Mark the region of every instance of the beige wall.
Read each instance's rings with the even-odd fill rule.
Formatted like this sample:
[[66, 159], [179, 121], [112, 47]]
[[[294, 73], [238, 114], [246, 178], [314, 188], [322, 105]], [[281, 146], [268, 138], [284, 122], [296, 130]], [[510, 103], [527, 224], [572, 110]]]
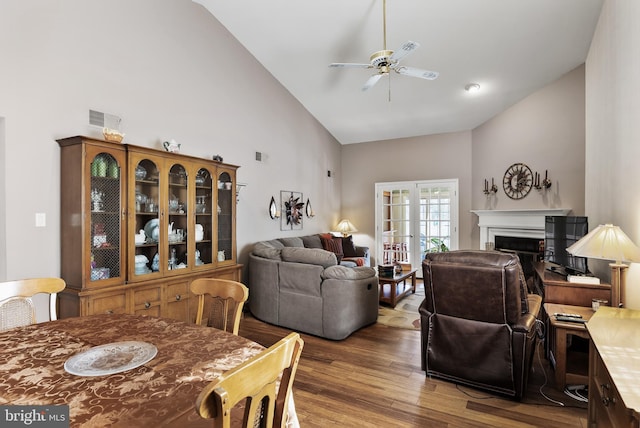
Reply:
[[459, 248], [470, 248], [471, 244], [470, 240], [472, 224], [470, 216], [471, 162], [471, 132], [466, 132], [454, 133], [358, 144], [343, 145], [342, 150], [342, 215], [353, 222], [359, 231], [355, 236], [359, 245], [366, 245], [373, 249], [375, 242], [375, 197], [374, 186], [376, 182], [410, 181], [459, 178], [459, 201], [460, 213]]
[[[75, 135], [100, 136], [100, 131], [88, 126], [88, 110], [93, 109], [121, 116], [126, 143], [159, 148], [162, 141], [173, 138], [182, 144], [183, 153], [209, 158], [218, 153], [228, 162], [239, 165], [238, 178], [249, 185], [241, 192], [238, 210], [238, 248], [243, 262], [253, 241], [296, 234], [300, 232], [281, 232], [279, 224], [268, 217], [268, 204], [272, 195], [279, 199], [280, 190], [297, 190], [311, 199], [317, 215], [314, 219], [304, 219], [304, 233], [327, 231], [339, 216], [341, 184], [339, 177], [327, 179], [326, 170], [338, 171], [340, 164], [340, 145], [203, 7], [188, 0], [113, 0], [100, 2], [83, 0], [45, 1], [4, 0], [0, 5], [0, 39], [4, 41], [0, 72], [0, 147], [6, 167], [1, 170], [7, 182], [0, 193], [2, 208], [6, 213], [2, 240], [6, 239], [6, 271], [0, 279], [40, 276], [58, 276], [60, 272], [59, 148], [54, 139]], [[35, 213], [46, 213], [46, 228], [35, 228]], [[255, 162], [255, 151], [264, 152], [265, 162]]]
[[[584, 93], [585, 89], [584, 66], [580, 66], [473, 130], [472, 158], [473, 178], [472, 205], [474, 209], [524, 209], [567, 208], [577, 215], [584, 215], [584, 178], [585, 140]], [[504, 193], [502, 183], [504, 173], [510, 165], [518, 162], [528, 165], [533, 172], [540, 172], [543, 179], [546, 169], [553, 184], [547, 191], [532, 190], [524, 199], [512, 200]], [[495, 196], [487, 197], [482, 193], [483, 179], [495, 178], [498, 191]], [[473, 230], [473, 241], [479, 249], [479, 230], [476, 226]]]
[[[640, 19], [640, 2], [628, 1], [606, 0], [592, 42], [586, 64], [586, 181], [585, 209], [592, 226], [603, 223], [612, 223], [620, 226], [636, 244], [640, 244], [640, 174], [640, 55], [640, 28], [637, 24]], [[623, 299], [629, 308], [640, 309], [640, 264], [634, 263], [629, 270], [627, 281], [627, 299]], [[609, 280], [610, 272], [608, 262], [589, 260], [590, 265], [600, 277]]]
[[[459, 178], [459, 218], [459, 248], [479, 248], [478, 218], [470, 209], [518, 209], [571, 208], [574, 214], [584, 215], [584, 81], [584, 66], [580, 66], [526, 98], [473, 131], [342, 146], [342, 173], [343, 181], [342, 208], [343, 216], [350, 218], [359, 228], [359, 241], [373, 247], [375, 238], [373, 185], [377, 182]], [[532, 191], [527, 197], [517, 201], [508, 198], [502, 188], [502, 178], [509, 165], [521, 161], [544, 175], [546, 168], [553, 183], [548, 192]], [[493, 176], [498, 187], [497, 195], [487, 198], [482, 191], [485, 177], [489, 182]]]

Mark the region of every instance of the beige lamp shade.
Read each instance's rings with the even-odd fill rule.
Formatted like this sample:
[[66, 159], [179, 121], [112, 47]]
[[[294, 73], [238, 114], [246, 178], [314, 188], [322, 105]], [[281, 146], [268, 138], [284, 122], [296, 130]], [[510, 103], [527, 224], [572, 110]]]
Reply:
[[600, 259], [611, 260], [615, 260], [618, 265], [623, 261], [636, 262], [640, 262], [640, 250], [620, 228], [611, 224], [605, 224], [597, 227], [567, 249], [568, 253], [578, 256]]
[[336, 227], [334, 231], [337, 232], [342, 233], [345, 237], [353, 233], [358, 231], [352, 223], [347, 219], [342, 219]]

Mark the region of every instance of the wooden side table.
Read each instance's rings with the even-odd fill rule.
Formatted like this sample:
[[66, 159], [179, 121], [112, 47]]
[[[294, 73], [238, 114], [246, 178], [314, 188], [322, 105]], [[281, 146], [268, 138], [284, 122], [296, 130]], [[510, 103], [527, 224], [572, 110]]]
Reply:
[[568, 357], [567, 352], [567, 337], [571, 335], [577, 336], [588, 340], [589, 336], [584, 323], [572, 322], [562, 322], [555, 319], [554, 313], [571, 313], [581, 315], [584, 320], [588, 321], [594, 313], [591, 307], [587, 307], [559, 304], [545, 303], [544, 308], [547, 315], [548, 322], [547, 327], [547, 334], [550, 340], [549, 357], [553, 364], [555, 360], [555, 381], [557, 389], [563, 391], [567, 384], [588, 384], [588, 353], [585, 356], [584, 366], [580, 372], [575, 372], [569, 371], [567, 361]]
[[[397, 302], [407, 295], [410, 292], [415, 294], [416, 290], [416, 275], [417, 269], [411, 269], [413, 270], [403, 272], [396, 274], [392, 277], [379, 276], [379, 301], [382, 303], [387, 303], [394, 307], [396, 306]], [[409, 286], [405, 281], [411, 277], [411, 283]]]

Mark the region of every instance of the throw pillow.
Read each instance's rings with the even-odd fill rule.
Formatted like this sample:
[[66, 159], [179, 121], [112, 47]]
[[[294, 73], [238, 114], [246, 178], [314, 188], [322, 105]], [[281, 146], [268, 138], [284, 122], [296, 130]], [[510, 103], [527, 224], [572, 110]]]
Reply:
[[281, 260], [281, 249], [274, 248], [267, 243], [263, 242], [259, 242], [255, 244], [253, 250], [253, 254], [257, 256], [269, 259], [277, 260]]
[[342, 246], [344, 254], [344, 257], [357, 257], [355, 244], [353, 242], [351, 234], [350, 236], [342, 238]]
[[304, 236], [302, 237], [303, 243], [305, 248], [314, 248], [323, 249], [323, 248], [320, 237], [317, 233], [313, 235]]
[[281, 238], [277, 239], [285, 246], [283, 247], [304, 247], [304, 244], [302, 238], [298, 237], [288, 237], [286, 238]]
[[330, 251], [334, 253], [339, 263], [344, 256], [342, 245], [342, 238], [338, 237], [333, 237], [332, 235], [331, 239], [321, 238], [323, 244], [323, 248], [327, 251]]

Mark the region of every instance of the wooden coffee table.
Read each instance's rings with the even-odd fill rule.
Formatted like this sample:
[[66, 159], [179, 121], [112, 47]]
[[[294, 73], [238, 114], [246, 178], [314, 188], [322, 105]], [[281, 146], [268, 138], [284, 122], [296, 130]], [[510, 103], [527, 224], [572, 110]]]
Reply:
[[[387, 303], [394, 307], [396, 306], [397, 302], [407, 295], [410, 292], [415, 294], [416, 290], [416, 275], [417, 269], [411, 269], [413, 270], [403, 272], [396, 274], [392, 277], [379, 276], [379, 301], [382, 303]], [[407, 284], [407, 279], [411, 278], [411, 284]]]

